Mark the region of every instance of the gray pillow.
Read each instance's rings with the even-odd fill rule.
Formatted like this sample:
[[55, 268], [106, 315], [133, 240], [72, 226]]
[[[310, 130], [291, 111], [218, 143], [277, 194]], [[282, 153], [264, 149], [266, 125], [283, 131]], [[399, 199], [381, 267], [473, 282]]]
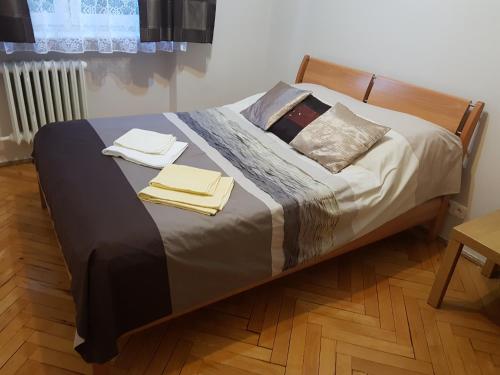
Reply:
[[256, 102], [241, 112], [243, 116], [255, 125], [265, 130], [269, 129], [272, 125], [276, 122], [294, 107], [305, 99], [310, 93], [309, 91], [301, 90], [293, 87], [283, 82], [280, 82], [270, 90]]
[[390, 129], [362, 118], [353, 113], [345, 106], [338, 102], [333, 108], [319, 117], [297, 135], [297, 136], [290, 144], [301, 153], [318, 162], [333, 173], [337, 173], [349, 165], [368, 150], [383, 137]]

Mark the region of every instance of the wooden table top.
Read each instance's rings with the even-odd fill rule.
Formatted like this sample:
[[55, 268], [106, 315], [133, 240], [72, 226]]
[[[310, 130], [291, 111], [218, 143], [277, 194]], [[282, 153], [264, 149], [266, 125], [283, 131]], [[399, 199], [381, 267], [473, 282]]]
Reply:
[[461, 224], [454, 228], [452, 232], [452, 237], [457, 240], [479, 252], [487, 257], [500, 263], [500, 209], [492, 213]]

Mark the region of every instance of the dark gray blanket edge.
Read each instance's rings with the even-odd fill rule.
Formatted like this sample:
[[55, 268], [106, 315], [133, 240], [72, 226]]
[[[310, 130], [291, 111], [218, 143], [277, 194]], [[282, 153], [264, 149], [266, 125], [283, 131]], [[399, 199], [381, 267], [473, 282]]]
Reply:
[[[35, 138], [33, 155], [40, 181], [72, 279], [71, 287], [76, 307], [76, 324], [78, 335], [86, 340], [75, 348], [87, 362], [104, 363], [118, 354], [116, 340], [121, 334], [172, 313], [167, 266], [163, 242], [155, 223], [113, 159], [101, 155], [103, 144], [93, 128], [87, 121], [74, 121], [48, 125], [40, 130]], [[89, 197], [87, 202], [78, 201], [77, 197]]]

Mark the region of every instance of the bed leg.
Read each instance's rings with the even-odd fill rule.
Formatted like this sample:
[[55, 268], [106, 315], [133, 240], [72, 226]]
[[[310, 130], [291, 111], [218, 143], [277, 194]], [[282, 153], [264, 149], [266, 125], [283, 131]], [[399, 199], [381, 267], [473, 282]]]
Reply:
[[40, 183], [38, 186], [40, 198], [41, 206], [43, 210], [47, 209], [47, 205], [45, 199], [44, 194], [40, 185]]
[[93, 375], [108, 375], [110, 374], [109, 369], [106, 365], [102, 364], [94, 364], [92, 365]]
[[443, 197], [436, 217], [431, 221], [428, 234], [427, 241], [431, 242], [436, 240], [443, 226], [448, 210], [449, 205], [449, 201], [448, 197]]

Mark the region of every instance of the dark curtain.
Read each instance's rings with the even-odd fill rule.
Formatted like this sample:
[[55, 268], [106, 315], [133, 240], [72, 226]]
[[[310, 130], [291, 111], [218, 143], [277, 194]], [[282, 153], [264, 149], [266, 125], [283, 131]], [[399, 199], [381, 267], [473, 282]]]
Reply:
[[212, 43], [214, 28], [216, 8], [216, 0], [139, 0], [140, 26], [142, 42], [151, 42], [168, 41], [183, 42], [206, 43]]
[[26, 0], [0, 0], [0, 41], [8, 42], [29, 43], [34, 43], [35, 41], [28, 4]]

